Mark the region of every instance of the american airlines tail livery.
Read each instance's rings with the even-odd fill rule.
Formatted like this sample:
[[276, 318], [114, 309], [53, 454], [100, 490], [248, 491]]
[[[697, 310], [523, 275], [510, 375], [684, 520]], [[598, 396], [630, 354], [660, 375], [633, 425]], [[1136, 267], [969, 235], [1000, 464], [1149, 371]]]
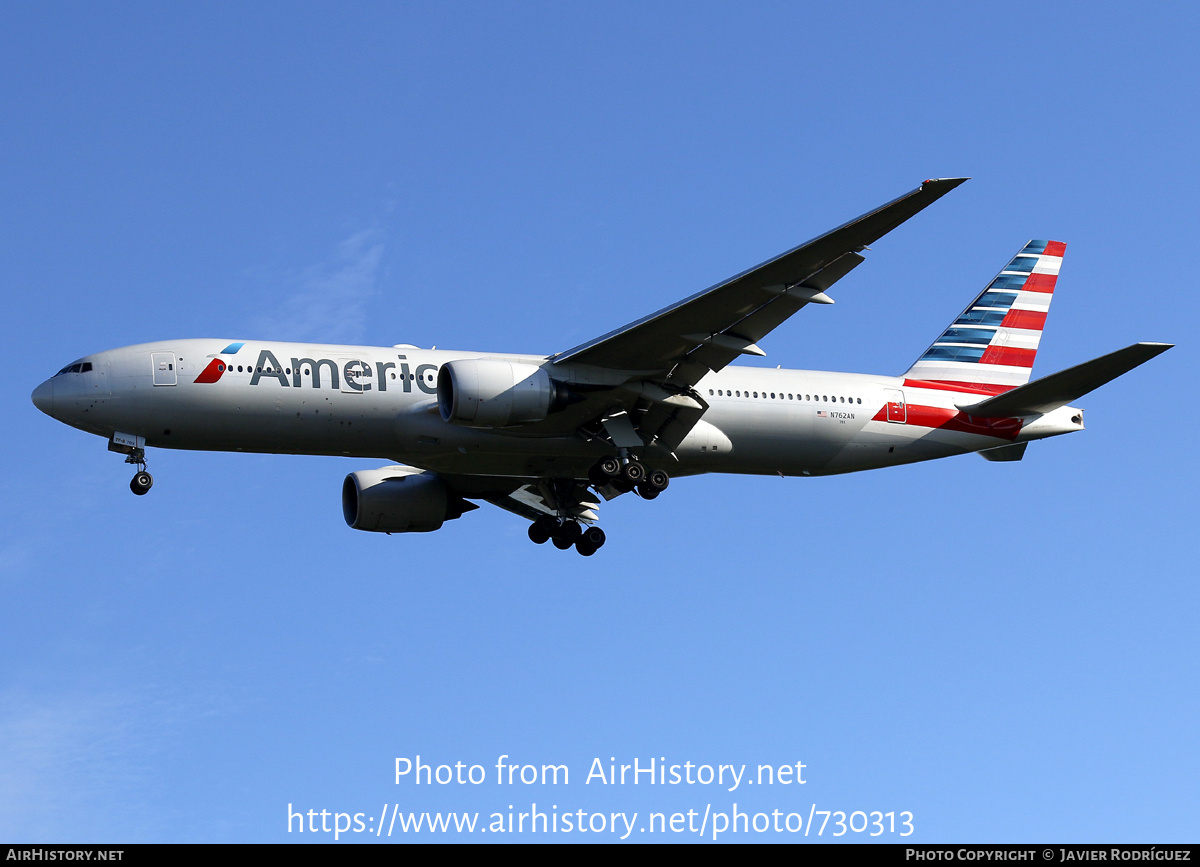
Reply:
[[367, 347], [214, 339], [180, 339], [99, 352], [73, 362], [33, 390], [33, 404], [51, 417], [100, 437], [138, 469], [129, 487], [143, 496], [154, 482], [145, 468], [147, 446], [181, 449], [348, 456], [392, 461], [389, 466], [348, 474], [341, 490], [344, 518], [351, 528], [385, 533], [434, 531], [486, 501], [531, 520], [529, 538], [590, 557], [606, 540], [597, 524], [599, 503], [631, 491], [651, 500], [667, 489], [670, 477], [714, 472], [806, 476], [838, 474], [973, 452], [993, 461], [1019, 461], [1030, 441], [1083, 430], [1083, 411], [1068, 404], [1170, 348], [1170, 344], [1138, 343], [1040, 379], [1029, 381], [1065, 250], [1063, 242], [1035, 240], [1025, 244], [904, 374], [891, 376], [733, 366], [740, 355], [763, 356], [757, 342], [807, 304], [832, 304], [829, 288], [863, 261], [862, 250], [967, 179], [926, 180], [918, 189], [722, 283], [601, 337], [549, 357], [419, 349], [415, 346]]

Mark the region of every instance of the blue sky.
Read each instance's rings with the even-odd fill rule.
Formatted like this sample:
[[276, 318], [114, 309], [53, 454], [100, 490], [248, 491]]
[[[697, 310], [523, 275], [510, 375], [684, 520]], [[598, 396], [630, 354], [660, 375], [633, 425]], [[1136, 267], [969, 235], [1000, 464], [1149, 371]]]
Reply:
[[[602, 4], [54, 4], [0, 8], [0, 248], [6, 303], [0, 595], [0, 839], [51, 841], [288, 841], [286, 807], [378, 815], [382, 805], [484, 813], [551, 804], [573, 811], [783, 810], [912, 811], [918, 841], [1158, 841], [1196, 838], [1200, 666], [1196, 634], [1194, 403], [1181, 388], [1196, 374], [1195, 330], [1197, 14], [1190, 6], [1078, 4]], [[527, 542], [524, 521], [486, 506], [432, 535], [377, 537], [345, 528], [338, 498], [344, 473], [377, 464], [325, 458], [153, 452], [154, 492], [131, 497], [126, 466], [98, 440], [37, 413], [28, 393], [62, 365], [90, 351], [172, 337], [267, 338], [549, 353], [573, 346], [742, 270], [937, 176], [975, 178], [872, 247], [868, 261], [837, 286], [835, 307], [808, 308], [764, 341], [768, 365], [899, 374], [1029, 237], [1066, 240], [1068, 251], [1034, 375], [1043, 375], [1141, 339], [1179, 343], [1174, 350], [1085, 399], [1087, 432], [1031, 446], [1021, 464], [990, 464], [973, 456], [840, 478], [684, 478], [653, 503], [625, 497], [603, 507], [608, 546], [589, 560]], [[806, 785], [747, 789], [584, 785], [593, 757], [718, 764], [805, 763]], [[395, 786], [393, 761], [418, 754], [433, 763], [567, 763], [569, 787]]]

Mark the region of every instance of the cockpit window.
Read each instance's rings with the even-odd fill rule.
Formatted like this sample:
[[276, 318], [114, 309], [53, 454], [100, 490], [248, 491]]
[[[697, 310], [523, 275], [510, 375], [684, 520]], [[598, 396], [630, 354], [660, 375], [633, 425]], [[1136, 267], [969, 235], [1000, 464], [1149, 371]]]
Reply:
[[93, 367], [91, 362], [77, 362], [63, 368], [54, 375], [58, 376], [69, 373], [75, 373], [88, 372], [92, 371]]

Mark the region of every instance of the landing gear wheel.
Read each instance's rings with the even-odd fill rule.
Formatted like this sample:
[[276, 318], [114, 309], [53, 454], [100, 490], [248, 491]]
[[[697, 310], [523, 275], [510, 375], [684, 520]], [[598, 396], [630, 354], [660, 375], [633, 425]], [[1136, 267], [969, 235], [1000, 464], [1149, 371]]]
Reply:
[[668, 487], [670, 480], [669, 476], [664, 470], [656, 469], [648, 472], [644, 480], [636, 486], [637, 493], [644, 499], [651, 500], [655, 498]]
[[146, 470], [145, 450], [140, 447], [129, 449], [125, 459], [125, 464], [131, 464], [137, 467], [137, 471], [130, 483], [130, 489], [135, 495], [142, 496], [148, 492], [153, 484], [153, 478]]
[[622, 477], [624, 481], [632, 486], [636, 486], [646, 478], [646, 469], [644, 465], [635, 460], [631, 460], [622, 467]]
[[544, 519], [539, 519], [530, 525], [528, 532], [529, 539], [536, 544], [541, 545], [550, 539], [551, 535], [550, 529], [546, 524]]
[[661, 491], [653, 487], [647, 482], [643, 482], [637, 486], [636, 490], [639, 496], [647, 500], [654, 500], [661, 492]]
[[584, 556], [591, 556], [605, 543], [606, 539], [604, 531], [598, 527], [590, 527], [582, 534], [575, 544], [578, 553]]
[[144, 495], [149, 491], [153, 484], [153, 478], [149, 473], [143, 470], [135, 474], [130, 483], [130, 489], [136, 495], [140, 496]]
[[556, 527], [550, 532], [551, 540], [556, 547], [561, 550], [566, 550], [573, 546], [583, 535], [583, 527], [574, 520], [552, 519], [547, 519]]
[[614, 483], [621, 474], [622, 467], [618, 458], [611, 456], [601, 459], [589, 469], [588, 476], [590, 482], [599, 487]]

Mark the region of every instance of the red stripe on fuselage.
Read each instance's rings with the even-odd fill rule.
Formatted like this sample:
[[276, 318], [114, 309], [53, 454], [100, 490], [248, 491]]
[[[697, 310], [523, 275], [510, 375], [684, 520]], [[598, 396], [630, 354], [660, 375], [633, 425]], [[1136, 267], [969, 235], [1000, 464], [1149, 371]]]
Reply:
[[[954, 408], [933, 407], [909, 403], [906, 408], [907, 412], [907, 425], [962, 432], [1010, 440], [1015, 440], [1023, 425], [1022, 419], [1016, 418], [981, 419], [972, 417]], [[888, 422], [886, 404], [872, 417], [872, 421]]]

